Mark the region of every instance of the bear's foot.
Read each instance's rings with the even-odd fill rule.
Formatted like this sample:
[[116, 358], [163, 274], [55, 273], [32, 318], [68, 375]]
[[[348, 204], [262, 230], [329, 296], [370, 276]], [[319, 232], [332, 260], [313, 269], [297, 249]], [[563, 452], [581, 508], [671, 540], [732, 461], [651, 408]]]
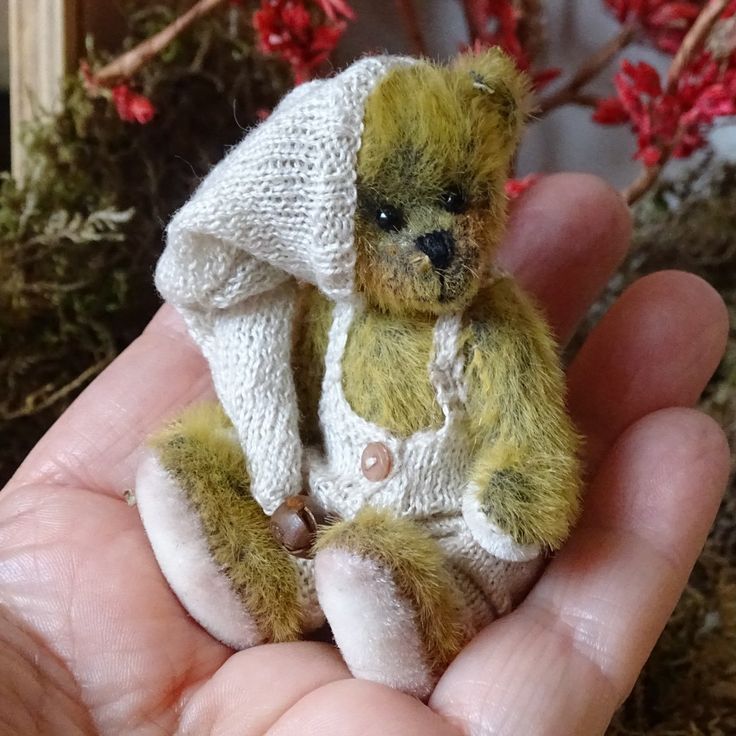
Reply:
[[249, 492], [249, 480], [242, 452], [219, 405], [206, 405], [191, 409], [154, 438], [139, 467], [136, 484], [136, 500], [142, 520], [162, 572], [183, 606], [214, 637], [234, 648], [241, 649], [265, 642], [296, 640], [301, 633], [321, 625], [323, 618], [316, 602], [309, 562], [292, 559], [273, 539], [267, 518]]
[[346, 663], [354, 676], [382, 683], [423, 699], [429, 696], [439, 676], [464, 643], [466, 632], [461, 622], [463, 602], [443, 561], [442, 552], [437, 543], [416, 524], [373, 509], [364, 509], [352, 520], [339, 523], [323, 532], [318, 542], [315, 569], [318, 598]]

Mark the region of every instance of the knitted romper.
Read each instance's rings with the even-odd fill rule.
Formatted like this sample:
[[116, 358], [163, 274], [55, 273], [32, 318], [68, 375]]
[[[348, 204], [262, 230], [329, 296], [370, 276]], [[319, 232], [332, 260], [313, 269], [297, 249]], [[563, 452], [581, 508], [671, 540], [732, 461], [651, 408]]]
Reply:
[[[461, 322], [461, 315], [440, 316], [435, 324], [432, 355], [428, 367], [429, 376], [444, 417], [442, 427], [422, 430], [404, 439], [355, 414], [343, 393], [342, 362], [350, 327], [362, 305], [359, 298], [335, 304], [325, 359], [326, 364], [319, 410], [324, 439], [324, 454], [312, 451], [307, 454], [308, 484], [312, 494], [326, 510], [344, 519], [352, 519], [364, 505], [390, 510], [398, 516], [416, 520], [441, 546], [463, 601], [466, 629], [472, 634], [497, 616], [508, 612], [526, 591], [541, 563], [541, 558], [525, 562], [510, 562], [497, 558], [482, 548], [473, 538], [462, 515], [462, 500], [472, 461], [469, 444], [462, 430], [465, 397], [464, 364], [458, 347]], [[388, 461], [378, 478], [364, 470], [364, 453], [377, 447]]]

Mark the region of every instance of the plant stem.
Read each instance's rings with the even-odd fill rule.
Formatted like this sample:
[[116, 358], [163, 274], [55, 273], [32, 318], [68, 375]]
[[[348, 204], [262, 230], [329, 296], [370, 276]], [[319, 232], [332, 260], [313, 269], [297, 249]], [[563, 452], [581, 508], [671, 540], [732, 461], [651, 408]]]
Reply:
[[179, 35], [197, 20], [223, 4], [226, 0], [198, 0], [191, 8], [163, 29], [112, 61], [97, 72], [94, 76], [95, 83], [101, 86], [109, 87], [119, 83], [131, 77], [151, 59], [157, 55]]
[[581, 97], [581, 91], [583, 87], [600, 74], [603, 69], [614, 59], [617, 54], [631, 42], [635, 34], [634, 25], [628, 24], [623, 26], [620, 32], [614, 36], [591, 56], [583, 64], [568, 82], [555, 92], [540, 101], [538, 113], [540, 117], [561, 106], [576, 101]]
[[662, 158], [658, 164], [644, 168], [636, 180], [622, 191], [622, 195], [625, 201], [628, 205], [632, 205], [642, 197], [654, 184], [657, 180], [670, 154], [665, 155], [663, 150]]
[[0, 408], [0, 420], [5, 421], [11, 421], [38, 413], [52, 406], [57, 402], [75, 392], [79, 387], [98, 374], [112, 361], [114, 355], [108, 355], [86, 369], [71, 381], [41, 399], [44, 389], [26, 395], [23, 406], [13, 409]]
[[472, 46], [477, 39], [484, 33], [485, 29], [483, 26], [482, 18], [475, 11], [474, 4], [474, 0], [461, 0], [464, 13], [468, 30], [469, 45]]
[[427, 56], [427, 49], [420, 25], [415, 5], [413, 0], [395, 0], [401, 14], [408, 33], [412, 51], [416, 56]]
[[702, 45], [728, 4], [730, 0], [710, 0], [698, 16], [683, 40], [670, 66], [667, 77], [665, 92], [669, 94], [673, 91], [684, 68], [688, 66], [694, 55]]
[[[709, 0], [684, 38], [668, 70], [664, 93], [672, 94], [684, 69], [688, 66], [694, 55], [701, 47], [728, 4], [730, 0]], [[677, 146], [677, 141], [680, 136], [676, 134], [675, 139], [672, 143], [662, 148], [660, 160], [656, 165], [644, 168], [636, 180], [621, 193], [626, 202], [630, 205], [637, 201], [654, 185], [665, 165], [671, 157]]]
[[601, 98], [596, 95], [587, 93], [580, 92], [569, 100], [569, 104], [583, 107], [596, 108]]

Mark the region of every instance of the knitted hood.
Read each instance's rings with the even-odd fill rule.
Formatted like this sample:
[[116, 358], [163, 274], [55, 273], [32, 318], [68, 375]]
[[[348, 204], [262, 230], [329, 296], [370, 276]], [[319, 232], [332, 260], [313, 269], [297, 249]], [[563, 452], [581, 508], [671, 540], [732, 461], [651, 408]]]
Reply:
[[189, 201], [175, 214], [167, 229], [167, 246], [157, 266], [156, 283], [163, 296], [179, 306], [208, 306], [221, 301], [223, 294], [215, 294], [225, 286], [238, 289], [238, 299], [266, 290], [290, 275], [313, 284], [336, 301], [352, 294], [354, 261], [353, 226], [356, 202], [355, 160], [360, 143], [365, 100], [377, 82], [390, 68], [412, 62], [408, 58], [383, 56], [364, 58], [333, 78], [313, 81], [296, 88], [284, 98], [266, 121], [251, 131], [208, 175]]
[[265, 122], [254, 129], [213, 169], [186, 204], [174, 216], [167, 229], [167, 244], [156, 268], [156, 284], [162, 295], [183, 313], [193, 337], [209, 361], [217, 394], [236, 429], [248, 461], [253, 494], [269, 514], [287, 494], [299, 492], [301, 485], [301, 449], [298, 430], [298, 412], [290, 365], [290, 346], [296, 288], [294, 278], [313, 284], [334, 301], [346, 300], [353, 293], [355, 256], [353, 243], [356, 202], [356, 158], [360, 143], [365, 102], [377, 82], [393, 67], [414, 63], [410, 58], [384, 56], [363, 58], [332, 78], [303, 84], [285, 97]]

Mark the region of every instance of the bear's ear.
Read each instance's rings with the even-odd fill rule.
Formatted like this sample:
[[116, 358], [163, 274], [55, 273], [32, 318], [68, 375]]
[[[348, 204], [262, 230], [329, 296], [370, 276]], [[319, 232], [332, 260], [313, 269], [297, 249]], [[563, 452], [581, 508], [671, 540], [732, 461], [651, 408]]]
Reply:
[[533, 107], [533, 100], [530, 83], [527, 75], [518, 68], [513, 60], [498, 47], [493, 47], [480, 52], [469, 51], [458, 56], [451, 65], [451, 69], [464, 93], [479, 101], [483, 109], [491, 110], [498, 115], [502, 128], [507, 133], [507, 144], [515, 146], [521, 131]]

